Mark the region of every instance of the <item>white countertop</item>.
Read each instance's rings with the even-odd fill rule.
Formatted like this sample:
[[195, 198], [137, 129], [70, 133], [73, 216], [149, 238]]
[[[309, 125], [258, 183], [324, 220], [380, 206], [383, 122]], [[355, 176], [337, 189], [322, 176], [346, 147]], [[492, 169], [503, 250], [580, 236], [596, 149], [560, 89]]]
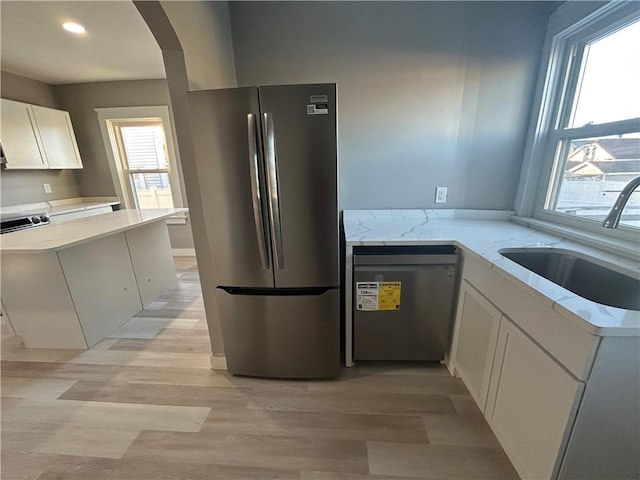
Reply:
[[458, 246], [465, 252], [476, 255], [502, 275], [522, 283], [534, 294], [540, 296], [551, 305], [554, 310], [569, 318], [594, 335], [640, 336], [640, 312], [606, 306], [584, 299], [502, 256], [498, 251], [504, 248], [535, 247], [550, 247], [578, 252], [597, 259], [614, 270], [638, 276], [640, 269], [638, 262], [527, 227], [508, 221], [511, 212], [468, 211], [462, 210], [344, 210], [343, 220], [348, 254], [355, 245], [405, 245], [450, 244]]
[[37, 214], [46, 214], [50, 216], [98, 208], [108, 206], [118, 205], [121, 202], [115, 197], [76, 197], [60, 200], [56, 200], [10, 206], [3, 206], [0, 210], [1, 217], [16, 217]]
[[5, 254], [34, 254], [50, 252], [69, 248], [93, 240], [135, 228], [145, 224], [165, 219], [175, 214], [187, 212], [187, 208], [175, 208], [173, 209], [148, 209], [142, 210], [126, 209], [79, 219], [59, 224], [53, 224], [5, 234], [0, 237], [0, 253]]

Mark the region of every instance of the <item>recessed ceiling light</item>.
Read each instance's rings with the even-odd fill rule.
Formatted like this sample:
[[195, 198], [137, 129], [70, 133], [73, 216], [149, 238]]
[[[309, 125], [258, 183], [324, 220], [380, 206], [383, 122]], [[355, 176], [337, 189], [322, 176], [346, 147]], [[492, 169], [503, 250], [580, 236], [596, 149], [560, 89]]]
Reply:
[[72, 33], [77, 34], [82, 34], [86, 33], [86, 32], [85, 28], [81, 25], [73, 22], [67, 22], [62, 25], [64, 29]]

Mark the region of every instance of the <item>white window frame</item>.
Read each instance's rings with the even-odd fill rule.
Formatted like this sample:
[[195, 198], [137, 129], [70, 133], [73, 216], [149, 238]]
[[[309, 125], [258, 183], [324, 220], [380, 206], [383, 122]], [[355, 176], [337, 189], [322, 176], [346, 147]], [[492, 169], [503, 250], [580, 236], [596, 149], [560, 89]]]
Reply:
[[570, 49], [576, 42], [585, 43], [640, 17], [637, 2], [608, 2], [607, 3], [595, 2], [564, 3], [551, 17], [543, 50], [543, 61], [537, 84], [531, 122], [528, 134], [524, 161], [515, 206], [516, 211], [520, 217], [533, 217], [549, 224], [556, 224], [625, 241], [640, 242], [640, 233], [638, 229], [622, 225], [615, 229], [604, 228], [599, 223], [546, 209], [550, 183], [553, 182], [556, 190], [561, 176], [554, 171], [557, 147], [561, 139], [585, 138], [640, 131], [640, 119], [631, 119], [603, 124], [561, 129], [556, 126], [562, 125], [560, 115], [567, 115], [568, 107], [563, 110], [564, 96], [572, 94], [571, 87], [565, 91], [565, 85], [576, 85], [580, 71], [579, 67], [571, 69], [570, 61], [581, 62], [581, 58], [574, 58]]
[[[186, 205], [186, 199], [183, 194], [184, 186], [180, 163], [175, 146], [177, 143], [168, 106], [159, 106], [128, 107], [96, 108], [96, 111], [114, 185], [117, 195], [127, 208], [136, 209], [135, 194], [131, 190], [129, 175], [124, 170], [120, 155], [116, 131], [116, 124], [130, 123], [133, 125], [142, 121], [161, 121], [164, 131], [169, 164], [169, 178], [174, 207], [179, 208]], [[175, 223], [182, 224], [186, 223], [187, 214], [179, 214], [168, 219], [168, 223]]]
[[[139, 201], [136, 190], [133, 184], [134, 180], [132, 177], [136, 174], [151, 174], [155, 173], [166, 174], [169, 176], [169, 183], [172, 184], [171, 169], [167, 158], [167, 167], [147, 168], [137, 169], [131, 167], [122, 135], [122, 128], [127, 127], [142, 127], [162, 125], [162, 121], [158, 118], [154, 119], [140, 119], [139, 118], [124, 121], [112, 120], [108, 120], [108, 127], [113, 128], [116, 138], [119, 161], [119, 165], [122, 169], [123, 183], [123, 187], [130, 201], [134, 202], [136, 208], [140, 208]], [[166, 137], [163, 144], [166, 150]], [[174, 193], [172, 189], [172, 202]], [[167, 132], [162, 132], [165, 136]], [[165, 152], [168, 158], [168, 152]]]

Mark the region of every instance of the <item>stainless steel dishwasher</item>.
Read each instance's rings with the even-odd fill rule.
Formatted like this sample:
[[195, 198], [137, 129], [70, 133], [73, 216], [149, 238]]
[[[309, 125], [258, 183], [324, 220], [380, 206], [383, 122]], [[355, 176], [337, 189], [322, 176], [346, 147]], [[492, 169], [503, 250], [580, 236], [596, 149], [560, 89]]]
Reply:
[[448, 245], [430, 246], [407, 246], [355, 247], [354, 252], [354, 359], [359, 360], [405, 360], [434, 361], [443, 360], [449, 336], [456, 279], [456, 270], [458, 255], [455, 247]]

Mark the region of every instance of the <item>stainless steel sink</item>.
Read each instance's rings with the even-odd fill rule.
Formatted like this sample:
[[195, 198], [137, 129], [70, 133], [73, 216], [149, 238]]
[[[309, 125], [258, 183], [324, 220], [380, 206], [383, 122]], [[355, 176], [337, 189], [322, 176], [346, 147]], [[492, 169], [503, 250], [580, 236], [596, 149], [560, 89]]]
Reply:
[[584, 298], [600, 304], [631, 310], [640, 310], [640, 279], [626, 275], [602, 265], [596, 260], [578, 253], [559, 249], [535, 248], [523, 248], [521, 249], [503, 249], [499, 251], [503, 256], [517, 263], [531, 271]]

